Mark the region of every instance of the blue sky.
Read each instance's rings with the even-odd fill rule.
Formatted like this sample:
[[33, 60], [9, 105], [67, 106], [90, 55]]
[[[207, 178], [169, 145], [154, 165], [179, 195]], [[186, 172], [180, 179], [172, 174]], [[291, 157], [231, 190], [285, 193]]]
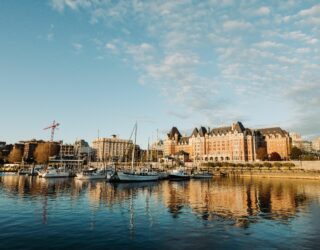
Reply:
[[21, 139], [40, 138], [49, 139], [49, 132], [41, 130], [55, 119], [62, 124], [55, 137], [71, 143], [77, 138], [84, 138], [91, 142], [100, 129], [100, 136], [120, 135], [125, 138], [129, 136], [135, 121], [139, 122], [138, 142], [145, 146], [149, 137], [155, 139], [158, 128], [161, 136], [174, 125], [186, 133], [196, 126], [202, 125], [212, 127], [227, 125], [239, 119], [247, 127], [259, 127], [280, 126], [290, 131], [297, 131], [310, 138], [319, 135], [320, 119], [320, 3], [315, 0], [296, 1], [292, 0], [277, 1], [233, 0], [183, 1], [97, 0], [48, 0], [22, 1], [2, 0], [0, 4], [0, 79], [2, 108], [0, 139], [11, 143]]

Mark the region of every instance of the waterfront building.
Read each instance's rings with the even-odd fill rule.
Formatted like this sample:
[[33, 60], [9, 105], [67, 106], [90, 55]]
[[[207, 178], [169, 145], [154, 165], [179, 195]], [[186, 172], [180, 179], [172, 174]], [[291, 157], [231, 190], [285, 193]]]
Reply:
[[320, 137], [317, 138], [312, 141], [312, 149], [316, 151], [320, 151]]
[[305, 140], [301, 141], [301, 149], [304, 151], [308, 152], [312, 152], [312, 142], [310, 141]]
[[280, 155], [282, 159], [288, 159], [290, 154], [291, 142], [289, 134], [284, 130], [278, 127], [252, 130], [252, 129], [245, 128], [241, 122], [231, 124], [231, 126], [215, 128], [212, 129], [203, 127], [195, 128], [190, 136], [182, 136], [177, 128], [173, 127], [167, 135], [167, 137], [164, 142], [164, 156], [174, 156], [179, 152], [183, 152], [188, 153], [191, 160], [196, 161], [252, 161], [257, 160], [258, 157], [257, 152], [261, 149], [265, 149], [266, 154], [270, 155], [271, 153], [276, 152]]
[[300, 134], [295, 132], [290, 132], [289, 134], [292, 140], [292, 147], [296, 147], [301, 149], [302, 147], [302, 138]]
[[272, 128], [259, 129], [257, 130], [261, 133], [266, 144], [267, 154], [269, 155], [274, 152], [278, 153], [283, 160], [288, 160], [291, 153], [292, 141], [288, 132], [284, 130], [279, 127], [276, 127]]
[[74, 145], [70, 144], [62, 144], [60, 147], [60, 155], [63, 157], [74, 157], [75, 155], [75, 149]]
[[[121, 139], [117, 136], [113, 134], [111, 138], [98, 138], [94, 140], [92, 144], [93, 148], [96, 152], [96, 156], [98, 161], [107, 161], [118, 160], [123, 161], [130, 156], [131, 153], [133, 148], [133, 144], [132, 140]], [[138, 150], [138, 148], [136, 145], [136, 150]]]
[[33, 139], [32, 140], [24, 141], [19, 141], [24, 145], [23, 154], [23, 161], [26, 162], [33, 162], [35, 158], [35, 151], [38, 145], [45, 142], [43, 140], [39, 140]]

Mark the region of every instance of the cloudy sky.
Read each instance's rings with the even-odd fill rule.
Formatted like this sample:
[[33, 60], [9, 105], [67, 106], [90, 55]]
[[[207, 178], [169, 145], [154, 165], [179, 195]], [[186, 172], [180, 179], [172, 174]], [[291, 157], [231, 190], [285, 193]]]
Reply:
[[12, 142], [20, 139], [39, 138], [49, 138], [49, 133], [41, 129], [56, 118], [62, 125], [56, 137], [72, 143], [76, 138], [84, 138], [90, 141], [100, 132], [100, 137], [118, 133], [121, 137], [128, 137], [136, 119], [139, 124], [139, 143], [145, 146], [148, 139], [155, 139], [157, 128], [161, 135], [175, 125], [185, 132], [199, 125], [212, 127], [228, 125], [234, 121], [242, 121], [245, 126], [253, 128], [280, 126], [290, 131], [298, 131], [309, 139], [320, 134], [320, 4], [318, 0], [271, 0], [267, 1], [249, 0], [182, 0], [178, 1], [106, 0], [77, 0], [23, 1], [1, 0], [0, 5], [0, 77], [2, 108], [0, 139]]

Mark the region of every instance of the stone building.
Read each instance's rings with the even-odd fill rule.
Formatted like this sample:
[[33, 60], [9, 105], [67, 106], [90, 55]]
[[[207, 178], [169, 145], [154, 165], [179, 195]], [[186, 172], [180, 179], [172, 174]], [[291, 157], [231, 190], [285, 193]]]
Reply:
[[266, 148], [266, 153], [269, 154], [276, 152], [284, 159], [288, 158], [290, 154], [291, 141], [288, 133], [280, 128], [273, 128], [252, 130], [252, 129], [245, 128], [241, 122], [237, 122], [227, 127], [222, 127], [211, 129], [203, 127], [195, 128], [190, 136], [182, 136], [176, 127], [172, 128], [164, 142], [164, 156], [174, 156], [177, 152], [182, 151], [188, 153], [191, 160], [196, 161], [253, 161], [257, 159], [257, 151], [261, 148]]
[[[118, 160], [123, 161], [125, 157], [130, 157], [133, 148], [133, 144], [132, 140], [129, 140], [121, 139], [117, 136], [113, 134], [111, 138], [98, 138], [94, 140], [92, 145], [93, 148], [96, 152], [96, 156], [98, 161], [105, 161]], [[138, 147], [136, 147], [137, 151]]]
[[291, 152], [292, 142], [292, 140], [288, 132], [284, 130], [279, 127], [276, 127], [272, 128], [268, 128], [256, 130], [260, 132], [263, 137], [263, 139], [265, 142], [268, 155], [269, 155], [273, 152], [277, 152], [281, 157], [282, 159], [287, 160], [288, 160]]
[[64, 144], [60, 145], [60, 156], [65, 157], [74, 157], [75, 155], [75, 146], [72, 144]]

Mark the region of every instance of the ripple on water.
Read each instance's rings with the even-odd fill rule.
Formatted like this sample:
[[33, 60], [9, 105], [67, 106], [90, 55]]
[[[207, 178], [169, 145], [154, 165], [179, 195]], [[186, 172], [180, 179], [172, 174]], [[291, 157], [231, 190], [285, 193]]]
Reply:
[[162, 249], [207, 249], [212, 247], [221, 248], [251, 248], [255, 247], [270, 248], [286, 248], [313, 247], [317, 246], [320, 221], [319, 203], [320, 197], [320, 182], [301, 180], [238, 179], [216, 178], [212, 181], [169, 182], [165, 181], [157, 183], [113, 184], [102, 182], [84, 182], [72, 179], [50, 180], [17, 176], [0, 176], [0, 242], [9, 248], [36, 249], [45, 247], [54, 249], [65, 248], [98, 249], [108, 246], [114, 249], [141, 249], [145, 248]]

